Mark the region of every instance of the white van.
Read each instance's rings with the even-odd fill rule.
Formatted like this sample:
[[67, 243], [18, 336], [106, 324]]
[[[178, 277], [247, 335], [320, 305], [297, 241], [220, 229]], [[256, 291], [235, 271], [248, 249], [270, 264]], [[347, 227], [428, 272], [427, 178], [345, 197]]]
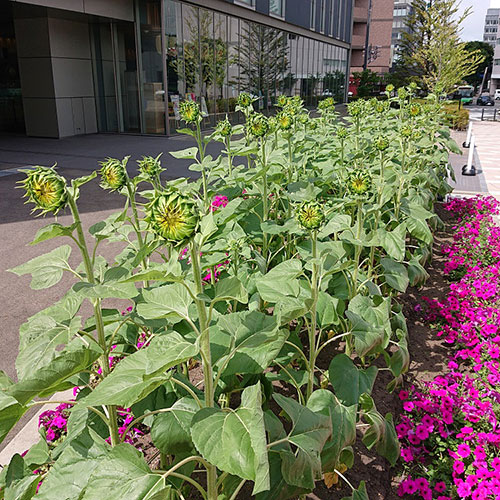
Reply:
[[500, 100], [500, 89], [496, 89], [495, 92], [494, 99], [496, 100]]

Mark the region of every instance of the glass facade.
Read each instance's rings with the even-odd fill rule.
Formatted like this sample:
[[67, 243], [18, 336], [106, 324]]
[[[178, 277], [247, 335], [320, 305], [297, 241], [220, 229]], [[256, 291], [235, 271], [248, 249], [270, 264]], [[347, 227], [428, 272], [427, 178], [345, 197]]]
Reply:
[[[151, 134], [175, 134], [176, 129], [182, 126], [179, 115], [179, 103], [183, 100], [196, 100], [200, 105], [203, 117], [202, 128], [207, 129], [226, 116], [234, 123], [238, 123], [244, 117], [235, 112], [236, 100], [239, 93], [245, 91], [256, 97], [255, 108], [265, 113], [272, 113], [279, 95], [300, 95], [308, 106], [313, 107], [321, 97], [332, 96], [338, 101], [344, 101], [348, 49], [224, 14], [173, 0], [145, 0], [137, 3], [136, 23], [104, 23], [93, 26], [93, 55], [99, 126], [100, 131], [135, 132]], [[278, 9], [284, 2], [274, 2]]]

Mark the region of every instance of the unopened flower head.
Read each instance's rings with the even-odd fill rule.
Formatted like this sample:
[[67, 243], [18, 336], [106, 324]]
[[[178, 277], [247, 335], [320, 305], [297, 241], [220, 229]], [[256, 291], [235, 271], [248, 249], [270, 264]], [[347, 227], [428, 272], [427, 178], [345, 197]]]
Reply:
[[390, 93], [392, 93], [394, 90], [394, 85], [392, 84], [388, 84], [386, 87], [386, 91]]
[[408, 93], [406, 89], [403, 87], [399, 87], [397, 93], [398, 93], [398, 97], [400, 100], [404, 100], [408, 97]]
[[377, 150], [381, 151], [385, 151], [389, 146], [389, 142], [387, 138], [383, 136], [379, 136], [375, 141], [375, 146]]
[[289, 130], [292, 126], [293, 122], [293, 118], [292, 117], [287, 111], [283, 110], [277, 116], [277, 122], [281, 130]]
[[347, 128], [342, 126], [337, 129], [337, 137], [342, 141], [346, 139], [349, 133]]
[[142, 160], [137, 161], [140, 172], [147, 177], [152, 178], [156, 178], [163, 170], [161, 166], [160, 158], [161, 154], [156, 157], [148, 156], [143, 156]]
[[218, 134], [219, 134], [223, 137], [229, 137], [232, 135], [233, 129], [231, 124], [228, 118], [226, 116], [226, 118], [218, 123], [217, 126], [216, 130]]
[[372, 184], [372, 179], [370, 173], [366, 170], [360, 168], [356, 168], [349, 173], [347, 181], [347, 188], [350, 194], [357, 196], [362, 196], [366, 194], [371, 190]]
[[304, 124], [308, 123], [309, 119], [309, 116], [307, 112], [305, 113], [301, 113], [298, 118], [300, 122], [300, 123]]
[[267, 117], [259, 113], [257, 113], [249, 117], [248, 130], [251, 135], [255, 137], [264, 137], [269, 131], [269, 126]]
[[290, 98], [284, 95], [280, 95], [277, 100], [277, 104], [279, 107], [283, 107], [286, 106]]
[[27, 202], [31, 202], [35, 204], [34, 211], [39, 209], [41, 215], [50, 212], [57, 214], [60, 210], [66, 206], [68, 200], [65, 179], [56, 173], [53, 167], [43, 167], [39, 166], [31, 170], [25, 171], [27, 178], [20, 182], [26, 192], [24, 196], [28, 198]]
[[357, 117], [360, 116], [363, 110], [363, 102], [359, 100], [358, 101], [354, 101], [348, 104], [348, 110], [349, 114], [353, 117]]
[[162, 194], [158, 196], [146, 206], [147, 221], [151, 230], [166, 240], [177, 243], [183, 242], [189, 239], [195, 231], [199, 220], [198, 212], [194, 204], [191, 200], [176, 193], [170, 194]]
[[410, 115], [413, 117], [419, 116], [421, 114], [422, 110], [421, 106], [417, 103], [415, 103], [410, 106]]
[[378, 99], [374, 106], [375, 111], [380, 114], [385, 113], [383, 112], [387, 111], [387, 107], [386, 102], [389, 102], [387, 101], [378, 101]]
[[127, 176], [125, 167], [128, 157], [121, 161], [117, 159], [108, 157], [104, 161], [100, 162], [101, 168], [99, 171], [101, 178], [100, 184], [103, 189], [107, 189], [114, 191], [121, 189], [126, 184]]
[[327, 97], [319, 102], [318, 105], [318, 110], [325, 112], [328, 112], [335, 111], [335, 102], [333, 98], [334, 97]]
[[311, 230], [316, 230], [320, 228], [324, 223], [325, 219], [324, 208], [321, 204], [315, 201], [306, 201], [301, 204], [298, 208], [296, 216], [299, 223], [304, 229]]
[[406, 138], [410, 138], [412, 135], [412, 127], [409, 125], [403, 125], [401, 129], [401, 133], [402, 137]]
[[252, 104], [253, 100], [251, 96], [251, 95], [246, 92], [243, 92], [239, 94], [238, 99], [238, 105], [242, 108], [247, 108]]
[[187, 123], [196, 123], [199, 119], [201, 115], [200, 110], [199, 104], [197, 102], [189, 100], [185, 100], [180, 103], [179, 110], [180, 115], [182, 119]]
[[278, 123], [276, 116], [272, 116], [268, 117], [268, 131], [270, 134], [276, 132], [279, 126]]

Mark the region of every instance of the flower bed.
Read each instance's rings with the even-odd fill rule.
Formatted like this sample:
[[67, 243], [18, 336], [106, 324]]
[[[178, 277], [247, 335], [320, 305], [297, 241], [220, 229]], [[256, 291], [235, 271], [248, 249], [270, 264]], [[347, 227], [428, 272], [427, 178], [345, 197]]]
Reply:
[[404, 412], [396, 428], [402, 444], [401, 455], [405, 464], [406, 478], [401, 482], [398, 492], [401, 497], [446, 500], [453, 498], [494, 499], [500, 496], [500, 395], [498, 389], [500, 378], [499, 348], [500, 244], [500, 230], [492, 218], [499, 213], [499, 203], [493, 198], [475, 198], [464, 200], [455, 199], [448, 203], [447, 209], [458, 217], [452, 244], [444, 247], [443, 252], [446, 257], [445, 272], [452, 281], [445, 301], [425, 299], [424, 316], [442, 340], [454, 348], [448, 364], [448, 371], [427, 383], [421, 388], [412, 387], [410, 391], [402, 391], [398, 394], [403, 401]]
[[[46, 434], [24, 457], [16, 456], [0, 475], [0, 487], [8, 498], [86, 500], [107, 497], [117, 500], [173, 500], [178, 498], [282, 500], [306, 496], [321, 480], [332, 496], [339, 482], [348, 486], [350, 499], [367, 500], [370, 491], [363, 472], [353, 474], [359, 435], [362, 446], [394, 465], [401, 454], [392, 415], [376, 408], [401, 384], [410, 362], [406, 321], [398, 297], [410, 286], [425, 282], [434, 229], [440, 225], [433, 202], [450, 191], [448, 153], [458, 150], [442, 120], [441, 104], [435, 95], [416, 103], [414, 85], [386, 99], [349, 103], [347, 121], [339, 122], [332, 98], [319, 102], [317, 119], [310, 117], [300, 98], [280, 96], [276, 117], [269, 118], [254, 111], [251, 94], [240, 94], [237, 111], [245, 117], [245, 126], [234, 126], [225, 118], [210, 136], [201, 135], [201, 109], [193, 100], [181, 103], [180, 112], [194, 145], [171, 156], [190, 161], [198, 180], [178, 179], [162, 182], [161, 155], [137, 160], [138, 175], [129, 176], [128, 157], [103, 159], [99, 172], [69, 182], [53, 168], [40, 167], [27, 171], [22, 186], [28, 199], [43, 214], [71, 211], [73, 222], [67, 227], [53, 221], [35, 235], [33, 245], [58, 237], [70, 242], [11, 270], [20, 276], [30, 275], [32, 288], [42, 290], [58, 283], [65, 273], [73, 280], [67, 294], [54, 305], [28, 319], [21, 327], [17, 383], [3, 377], [0, 394], [0, 439], [4, 437], [24, 413], [58, 391], [74, 387], [75, 401], [64, 402], [65, 433], [57, 414], [47, 420]], [[124, 209], [83, 232], [78, 206], [81, 186], [99, 175], [102, 188], [123, 195]], [[107, 262], [99, 253], [101, 244], [118, 241], [123, 249]], [[126, 312], [106, 307], [109, 299], [128, 300]], [[206, 153], [209, 142], [218, 141], [223, 152], [216, 159]], [[92, 318], [79, 316], [84, 301], [92, 304]], [[376, 382], [383, 378], [388, 392], [372, 392]], [[79, 252], [82, 264], [71, 267], [70, 252]], [[154, 449], [146, 454], [143, 443], [146, 438]]]

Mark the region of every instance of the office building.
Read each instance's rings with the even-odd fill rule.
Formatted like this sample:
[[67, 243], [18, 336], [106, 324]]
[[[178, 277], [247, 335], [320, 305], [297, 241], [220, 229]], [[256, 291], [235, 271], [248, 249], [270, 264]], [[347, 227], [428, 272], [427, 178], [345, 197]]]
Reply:
[[264, 112], [271, 112], [279, 94], [300, 95], [308, 106], [314, 106], [320, 97], [332, 95], [340, 102], [345, 98], [353, 20], [352, 0], [25, 0], [0, 0], [0, 130], [23, 132], [30, 136], [61, 137], [99, 132], [110, 132], [172, 135], [182, 125], [179, 119], [179, 103], [186, 98], [196, 100], [201, 105], [204, 128], [209, 128], [226, 115], [234, 122], [241, 120], [241, 114], [235, 112], [236, 99], [240, 91], [248, 91], [257, 98], [256, 107]]

